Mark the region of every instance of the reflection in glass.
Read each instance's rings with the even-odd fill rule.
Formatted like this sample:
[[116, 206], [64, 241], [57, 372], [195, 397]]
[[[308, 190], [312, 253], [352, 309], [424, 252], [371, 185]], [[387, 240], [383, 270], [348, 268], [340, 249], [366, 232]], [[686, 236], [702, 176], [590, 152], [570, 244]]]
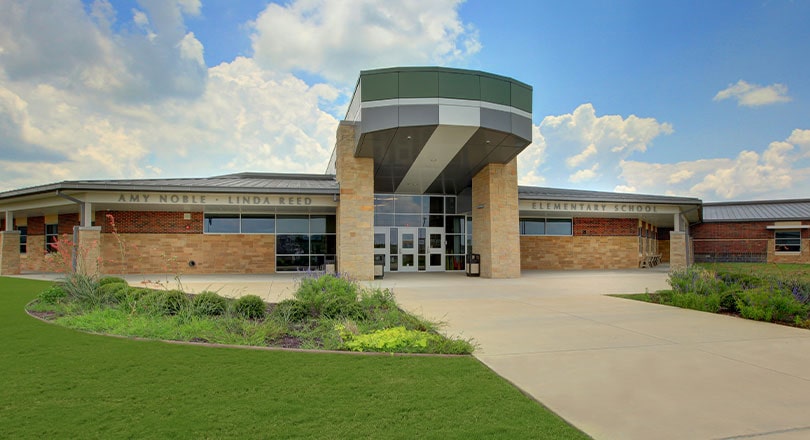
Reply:
[[309, 235], [277, 235], [276, 242], [276, 252], [278, 255], [285, 254], [308, 254], [309, 246]]
[[273, 215], [247, 214], [243, 214], [241, 220], [241, 233], [260, 233], [271, 234], [275, 232], [275, 219]]
[[239, 233], [239, 214], [206, 214], [204, 222], [204, 232], [209, 233]]
[[385, 234], [381, 233], [375, 233], [374, 236], [374, 248], [377, 249], [385, 249]]
[[[402, 245], [403, 251], [407, 249], [409, 249], [409, 250], [414, 248], [414, 234], [410, 233], [403, 233], [402, 236]], [[403, 263], [404, 265], [404, 260]]]
[[309, 218], [305, 215], [278, 215], [276, 221], [276, 229], [277, 233], [309, 233]]
[[422, 214], [422, 196], [396, 196], [395, 203], [395, 213], [407, 213]]
[[412, 254], [403, 254], [402, 257], [402, 264], [403, 268], [409, 267], [413, 267], [414, 265], [414, 255]]

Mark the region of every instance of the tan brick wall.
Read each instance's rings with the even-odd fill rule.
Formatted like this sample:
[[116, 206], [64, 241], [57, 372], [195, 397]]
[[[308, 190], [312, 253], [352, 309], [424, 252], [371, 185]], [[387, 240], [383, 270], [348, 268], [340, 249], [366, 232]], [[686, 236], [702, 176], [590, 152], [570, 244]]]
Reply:
[[507, 164], [489, 164], [473, 177], [472, 192], [473, 241], [476, 253], [481, 253], [481, 276], [489, 278], [520, 278], [520, 260], [519, 217], [517, 183], [517, 160], [514, 159]]
[[638, 238], [634, 236], [520, 236], [520, 245], [521, 268], [525, 270], [572, 270], [595, 269], [621, 269], [638, 267]]
[[687, 253], [686, 251], [687, 235], [682, 232], [670, 231], [670, 270], [679, 270], [688, 267]]
[[100, 255], [101, 241], [101, 227], [81, 227], [77, 229], [76, 250], [76, 271], [83, 274], [95, 276], [99, 274], [101, 267]]
[[658, 252], [661, 256], [661, 262], [666, 263], [670, 262], [670, 240], [658, 240]]
[[19, 274], [21, 270], [20, 249], [20, 233], [16, 231], [2, 231], [0, 234], [0, 275], [14, 275]]
[[767, 251], [767, 262], [772, 263], [791, 263], [806, 264], [810, 263], [810, 240], [804, 238], [801, 242], [801, 253], [781, 253], [777, 254], [775, 251], [775, 240], [772, 238], [768, 240]]
[[343, 122], [338, 126], [336, 148], [336, 177], [340, 187], [340, 199], [337, 211], [337, 259], [338, 271], [348, 273], [360, 280], [372, 280], [374, 275], [373, 271], [374, 171], [373, 158], [354, 157], [355, 141], [355, 125]]
[[[204, 274], [221, 273], [244, 274], [263, 274], [275, 272], [275, 236], [262, 234], [119, 234], [117, 239], [115, 235], [104, 233], [101, 239], [101, 248], [102, 272], [106, 274]], [[122, 260], [121, 247], [118, 238], [123, 242], [124, 256]], [[189, 261], [194, 261], [194, 267], [189, 266]]]

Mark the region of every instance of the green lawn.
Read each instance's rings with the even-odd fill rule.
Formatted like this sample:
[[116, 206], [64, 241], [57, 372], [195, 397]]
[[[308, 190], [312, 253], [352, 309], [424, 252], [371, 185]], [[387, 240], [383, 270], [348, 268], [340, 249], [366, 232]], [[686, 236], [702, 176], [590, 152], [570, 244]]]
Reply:
[[320, 439], [405, 438], [528, 438], [571, 439], [587, 437], [520, 392], [471, 357], [405, 357], [298, 353], [187, 346], [92, 335], [41, 322], [28, 316], [22, 308], [49, 283], [0, 277], [0, 432], [3, 438], [25, 439], [164, 438], [316, 438]]

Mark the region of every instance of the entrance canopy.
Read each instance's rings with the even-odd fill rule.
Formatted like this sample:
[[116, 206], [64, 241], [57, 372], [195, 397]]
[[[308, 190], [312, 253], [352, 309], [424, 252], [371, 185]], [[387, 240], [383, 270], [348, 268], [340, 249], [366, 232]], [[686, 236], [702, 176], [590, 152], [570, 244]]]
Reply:
[[362, 71], [345, 120], [357, 124], [354, 156], [374, 158], [374, 193], [439, 194], [457, 194], [471, 185], [472, 177], [488, 164], [509, 162], [531, 143], [532, 87], [513, 79], [478, 71], [431, 67], [412, 67]]

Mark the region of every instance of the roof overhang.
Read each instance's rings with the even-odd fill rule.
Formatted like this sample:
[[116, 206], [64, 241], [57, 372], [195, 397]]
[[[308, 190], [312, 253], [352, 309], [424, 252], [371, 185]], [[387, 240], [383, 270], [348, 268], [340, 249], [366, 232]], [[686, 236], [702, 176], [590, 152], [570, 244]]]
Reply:
[[470, 185], [473, 176], [490, 163], [505, 164], [512, 160], [532, 142], [532, 87], [512, 79], [477, 71], [431, 67], [416, 67], [362, 71], [345, 120], [357, 124], [355, 157], [369, 157], [374, 159], [374, 191], [378, 193], [437, 194], [457, 194]]

